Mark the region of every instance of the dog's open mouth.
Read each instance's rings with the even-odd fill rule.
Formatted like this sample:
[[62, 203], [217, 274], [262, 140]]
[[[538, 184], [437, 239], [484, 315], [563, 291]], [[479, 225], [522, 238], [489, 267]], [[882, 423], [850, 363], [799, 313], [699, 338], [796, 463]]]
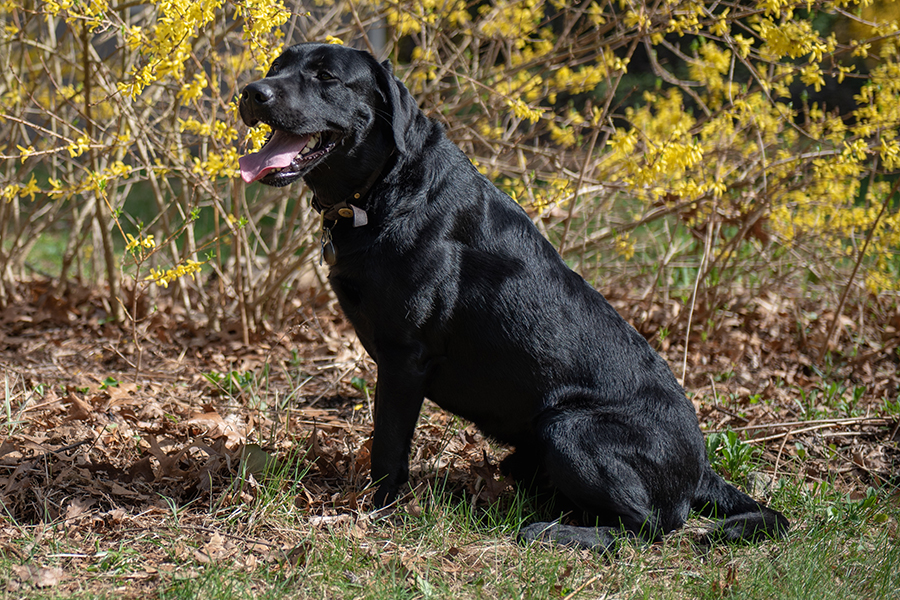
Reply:
[[300, 177], [306, 165], [332, 151], [338, 140], [337, 136], [329, 132], [321, 132], [304, 135], [297, 135], [276, 129], [259, 152], [246, 155], [239, 159], [242, 179], [248, 183], [262, 180], [262, 183], [273, 185], [285, 185]]

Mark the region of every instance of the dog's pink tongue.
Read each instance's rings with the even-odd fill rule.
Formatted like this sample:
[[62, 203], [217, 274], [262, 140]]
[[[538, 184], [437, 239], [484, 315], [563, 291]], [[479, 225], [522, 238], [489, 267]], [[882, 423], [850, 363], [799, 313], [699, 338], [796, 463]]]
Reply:
[[253, 182], [263, 177], [268, 170], [283, 168], [289, 166], [293, 160], [307, 144], [309, 140], [309, 135], [299, 136], [276, 130], [271, 138], [259, 152], [250, 154], [240, 157], [239, 161], [242, 179], [247, 183]]

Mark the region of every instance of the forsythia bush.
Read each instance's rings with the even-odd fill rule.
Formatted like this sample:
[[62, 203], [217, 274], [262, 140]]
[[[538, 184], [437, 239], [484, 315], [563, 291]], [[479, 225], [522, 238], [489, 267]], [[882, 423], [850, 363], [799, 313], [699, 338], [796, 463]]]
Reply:
[[695, 1], [425, 0], [285, 2], [281, 0], [159, 0], [146, 4], [105, 0], [0, 0], [3, 73], [0, 82], [0, 235], [0, 305], [9, 301], [35, 244], [46, 235], [62, 240], [60, 285], [89, 273], [109, 281], [112, 312], [121, 311], [122, 284], [131, 291], [172, 285], [185, 303], [203, 308], [213, 326], [224, 316], [238, 313], [249, 330], [280, 314], [285, 289], [297, 284], [297, 264], [314, 262], [316, 220], [298, 186], [284, 190], [245, 188], [237, 176], [237, 157], [265, 142], [265, 127], [247, 131], [235, 113], [240, 87], [260, 76], [287, 43], [340, 40], [390, 59], [428, 114], [446, 123], [449, 134], [483, 170], [530, 212], [570, 263], [591, 279], [596, 270], [685, 291], [701, 279], [708, 303], [719, 304], [737, 288], [755, 290], [782, 281], [882, 295], [900, 291], [900, 214], [896, 186], [900, 161], [900, 9], [890, 0], [738, 0], [724, 4]]

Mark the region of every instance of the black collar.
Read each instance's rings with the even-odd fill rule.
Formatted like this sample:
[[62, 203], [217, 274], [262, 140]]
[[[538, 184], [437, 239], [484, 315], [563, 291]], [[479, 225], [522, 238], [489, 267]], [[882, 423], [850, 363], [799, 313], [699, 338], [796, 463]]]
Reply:
[[[336, 222], [339, 218], [347, 218], [352, 219], [352, 227], [360, 227], [366, 225], [368, 220], [366, 211], [348, 201], [344, 201], [327, 207], [322, 206], [317, 197], [313, 196], [312, 207], [317, 211], [321, 213], [324, 220]], [[367, 190], [362, 191], [354, 194], [353, 199], [357, 200], [361, 198]]]
[[322, 214], [323, 220], [335, 222], [342, 218], [352, 219], [352, 227], [359, 227], [364, 226], [369, 222], [366, 211], [353, 203], [362, 201], [382, 174], [386, 165], [393, 154], [393, 150], [384, 160], [378, 168], [374, 170], [363, 186], [353, 194], [352, 198], [330, 205], [324, 205], [318, 197], [314, 195], [311, 205], [318, 212]]

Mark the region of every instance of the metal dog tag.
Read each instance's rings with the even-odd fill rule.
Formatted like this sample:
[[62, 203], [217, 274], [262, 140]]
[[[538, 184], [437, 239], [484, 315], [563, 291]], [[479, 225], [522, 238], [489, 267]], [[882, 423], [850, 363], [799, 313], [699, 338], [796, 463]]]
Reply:
[[321, 250], [320, 265], [321, 265], [323, 261], [330, 266], [334, 265], [336, 261], [336, 251], [333, 242], [330, 228], [323, 228], [321, 244], [322, 246]]

